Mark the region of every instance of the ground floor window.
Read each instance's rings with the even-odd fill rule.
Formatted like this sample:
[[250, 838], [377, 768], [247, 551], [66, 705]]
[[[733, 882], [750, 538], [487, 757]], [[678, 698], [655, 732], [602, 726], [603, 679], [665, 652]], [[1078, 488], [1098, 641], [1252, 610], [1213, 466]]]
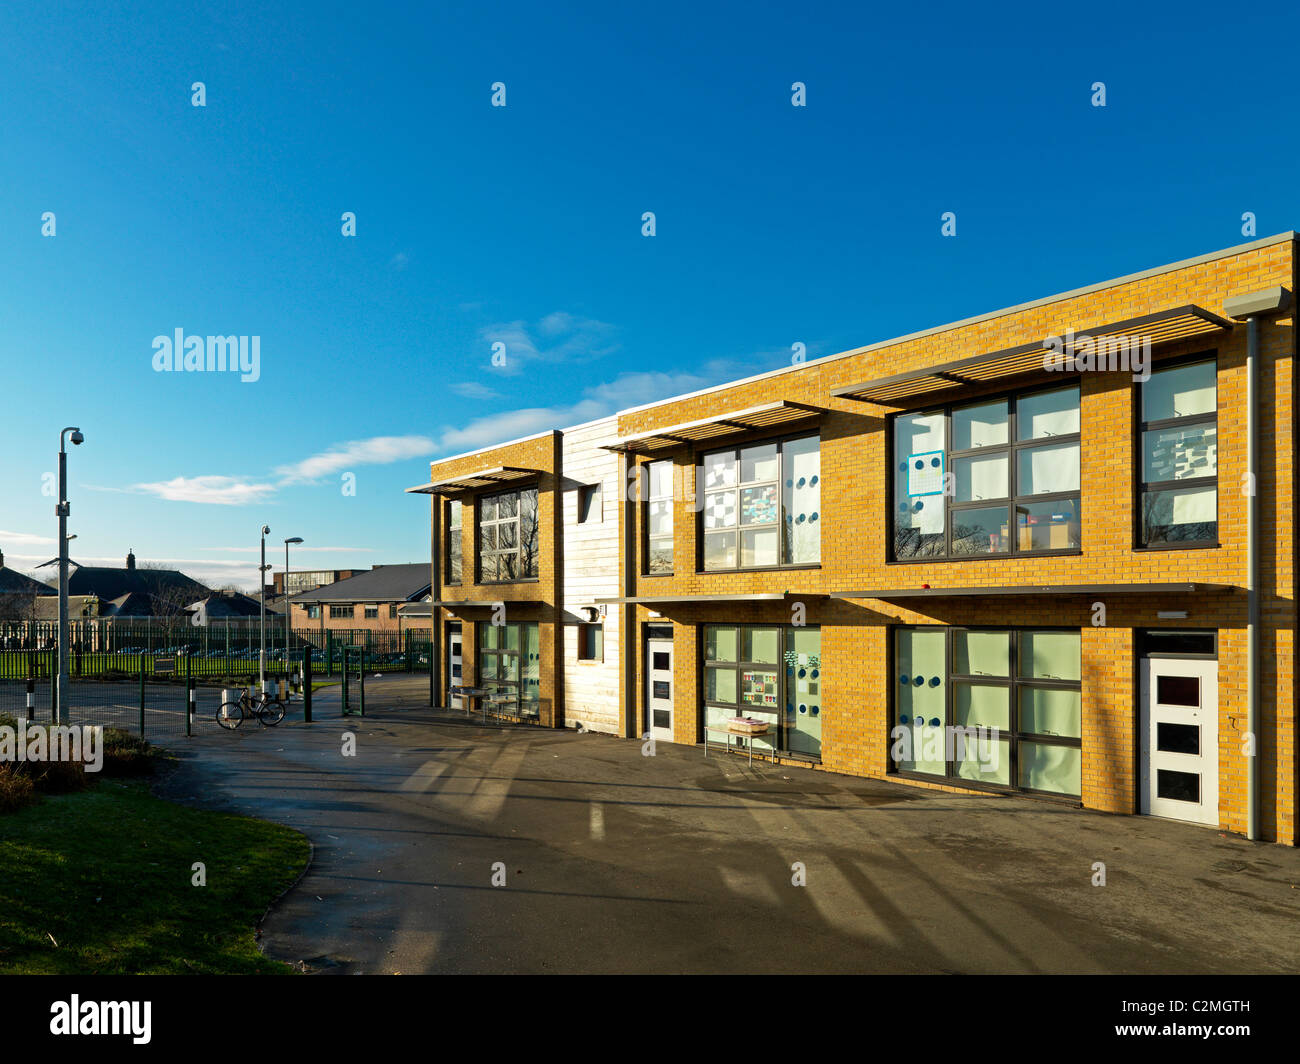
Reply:
[[1009, 789], [1077, 796], [1081, 793], [1081, 637], [1078, 629], [987, 629], [922, 626], [894, 630], [894, 698], [889, 740], [894, 769]]
[[706, 725], [721, 728], [729, 717], [751, 717], [768, 722], [769, 731], [753, 741], [754, 748], [768, 752], [775, 750], [821, 758], [821, 635], [818, 627], [706, 625], [704, 629], [704, 706]]
[[508, 695], [511, 699], [498, 707], [506, 712], [529, 717], [539, 717], [540, 689], [540, 631], [537, 622], [508, 623], [500, 625], [484, 621], [478, 623], [477, 661], [480, 685], [490, 693]]

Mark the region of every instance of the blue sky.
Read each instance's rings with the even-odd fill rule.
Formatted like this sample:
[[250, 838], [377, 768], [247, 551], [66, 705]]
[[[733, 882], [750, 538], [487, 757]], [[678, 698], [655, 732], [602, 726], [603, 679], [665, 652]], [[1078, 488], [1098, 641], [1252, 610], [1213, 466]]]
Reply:
[[[1296, 15], [1207, 5], [911, 6], [890, 9], [832, 4], [373, 4], [361, 5], [77, 4], [0, 7], [0, 367], [3, 383], [0, 549], [19, 570], [55, 554], [54, 500], [41, 492], [63, 426], [80, 425], [87, 441], [70, 456], [72, 556], [79, 561], [166, 560], [211, 583], [255, 587], [258, 527], [269, 523], [278, 565], [285, 536], [304, 536], [293, 567], [355, 567], [428, 558], [428, 503], [401, 490], [428, 478], [428, 460], [786, 364], [797, 341], [816, 357], [1246, 241], [1241, 215], [1254, 212], [1259, 237], [1297, 226], [1296, 74], [1278, 45], [1292, 37]], [[260, 376], [154, 372], [153, 339], [184, 333], [260, 336]], [[957, 236], [940, 236], [942, 212], [956, 212]], [[491, 366], [493, 341], [507, 343], [507, 366]], [[343, 211], [356, 212], [356, 237], [341, 235]], [[642, 212], [656, 213], [656, 236], [641, 236]], [[1106, 83], [1106, 107], [1091, 106], [1093, 82]], [[506, 84], [506, 107], [491, 107], [493, 82]], [[805, 83], [807, 107], [791, 106], [793, 82]], [[191, 106], [192, 83], [205, 83], [206, 107]], [[41, 235], [44, 212], [55, 214], [55, 236]]]

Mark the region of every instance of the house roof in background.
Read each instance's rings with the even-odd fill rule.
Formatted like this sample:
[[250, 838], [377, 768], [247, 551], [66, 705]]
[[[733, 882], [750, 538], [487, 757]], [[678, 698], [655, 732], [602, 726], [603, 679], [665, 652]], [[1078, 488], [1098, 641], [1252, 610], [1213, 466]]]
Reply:
[[7, 594], [32, 595], [40, 596], [57, 594], [57, 590], [41, 582], [7, 567], [0, 567], [0, 593]]
[[342, 580], [291, 596], [289, 602], [301, 605], [321, 603], [348, 604], [415, 601], [431, 591], [431, 568], [428, 562], [404, 564], [383, 565]]
[[195, 600], [210, 592], [206, 586], [176, 570], [156, 569], [140, 569], [130, 570], [123, 568], [79, 566], [69, 574], [69, 593], [83, 595], [94, 594], [103, 600], [114, 600], [131, 593], [155, 594], [173, 591], [192, 592]]

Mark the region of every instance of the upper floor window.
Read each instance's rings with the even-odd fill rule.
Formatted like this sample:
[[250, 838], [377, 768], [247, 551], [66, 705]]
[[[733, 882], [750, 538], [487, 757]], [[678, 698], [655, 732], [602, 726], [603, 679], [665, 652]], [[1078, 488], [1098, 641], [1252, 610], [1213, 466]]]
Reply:
[[1217, 544], [1217, 364], [1212, 359], [1156, 370], [1140, 387], [1140, 442], [1142, 466], [1139, 500], [1138, 546], [1177, 547]]
[[704, 455], [699, 474], [703, 492], [703, 566], [705, 570], [741, 569], [818, 563], [820, 559], [820, 441], [818, 435], [791, 440], [763, 443]]
[[364, 608], [363, 615], [365, 619], [378, 619], [378, 605], [373, 606], [365, 606]]
[[460, 584], [462, 580], [462, 501], [452, 500], [447, 503], [446, 540], [447, 547], [446, 568], [446, 584]]
[[348, 619], [354, 617], [354, 609], [353, 605], [341, 606], [330, 605], [329, 610], [329, 615], [331, 619]]
[[1036, 553], [1080, 549], [1080, 426], [1079, 387], [1075, 386], [954, 406], [927, 413], [899, 415], [893, 421], [894, 534], [894, 560]]
[[479, 498], [478, 522], [479, 578], [481, 583], [507, 582], [538, 577], [538, 490], [534, 487]]
[[647, 499], [645, 513], [647, 536], [647, 552], [645, 570], [650, 575], [670, 574], [673, 570], [673, 464], [671, 459], [649, 463], [645, 468], [647, 483]]
[[603, 512], [601, 484], [581, 486], [577, 491], [577, 521], [581, 524], [597, 522], [601, 522], [603, 518]]

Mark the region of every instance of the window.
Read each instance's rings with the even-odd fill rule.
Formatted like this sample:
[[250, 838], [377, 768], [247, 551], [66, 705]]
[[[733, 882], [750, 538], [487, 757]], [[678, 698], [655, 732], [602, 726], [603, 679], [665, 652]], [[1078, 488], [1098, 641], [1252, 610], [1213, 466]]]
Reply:
[[321, 607], [318, 605], [310, 605], [306, 607], [306, 616], [310, 619], [319, 619], [321, 616]]
[[482, 620], [478, 625], [477, 665], [480, 685], [491, 693], [510, 696], [506, 702], [496, 704], [497, 710], [512, 715], [538, 718], [540, 699], [540, 631], [537, 622], [497, 625]]
[[893, 560], [1077, 551], [1080, 546], [1080, 429], [1079, 386], [964, 404], [926, 413], [899, 415], [893, 420], [894, 518]]
[[354, 617], [354, 609], [353, 605], [341, 606], [330, 605], [329, 610], [329, 615], [331, 619], [348, 619]]
[[1081, 638], [1078, 629], [973, 629], [928, 626], [896, 629], [894, 650], [895, 668], [893, 718], [889, 739], [892, 764], [896, 770], [948, 778], [955, 782], [1079, 797], [1081, 781]]
[[792, 440], [763, 443], [704, 455], [698, 475], [704, 492], [702, 517], [703, 566], [705, 570], [742, 569], [811, 564], [820, 562], [820, 443], [818, 435]]
[[462, 580], [462, 552], [463, 548], [462, 531], [462, 501], [452, 500], [447, 503], [446, 519], [446, 583], [450, 585], [459, 585]]
[[378, 606], [364, 606], [364, 619], [378, 619]]
[[645, 510], [645, 519], [647, 534], [647, 551], [645, 571], [648, 575], [660, 575], [671, 574], [673, 570], [673, 463], [669, 460], [648, 463], [645, 467], [645, 475], [648, 481], [648, 499]]
[[538, 578], [538, 496], [536, 487], [479, 498], [478, 523], [479, 579], [481, 583], [506, 582]]
[[599, 623], [592, 624], [579, 624], [577, 635], [578, 660], [585, 661], [604, 661], [604, 653], [603, 624]]
[[721, 727], [729, 717], [746, 716], [768, 721], [770, 731], [752, 741], [755, 749], [799, 754], [821, 758], [820, 628], [810, 627], [706, 625], [704, 629], [704, 695], [706, 724]]
[[603, 510], [601, 484], [581, 486], [577, 491], [577, 521], [581, 524], [599, 522], [603, 521]]
[[388, 615], [389, 619], [396, 619], [398, 616], [398, 604], [390, 604], [388, 608]]
[[1140, 451], [1142, 466], [1139, 491], [1137, 542], [1140, 547], [1180, 547], [1217, 545], [1217, 364], [1215, 358], [1156, 370], [1140, 387]]

